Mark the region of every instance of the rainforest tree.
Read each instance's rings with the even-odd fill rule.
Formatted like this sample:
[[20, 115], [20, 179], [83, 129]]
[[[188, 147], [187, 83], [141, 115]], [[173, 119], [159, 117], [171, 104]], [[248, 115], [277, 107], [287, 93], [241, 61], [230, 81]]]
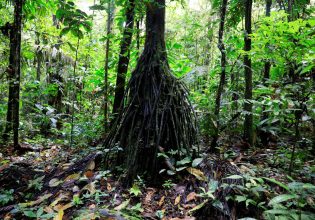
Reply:
[[[126, 77], [127, 72], [129, 63], [130, 55], [130, 47], [132, 39], [134, 22], [134, 18], [135, 4], [134, 0], [131, 0], [126, 2], [126, 24], [124, 28], [123, 35], [121, 43], [118, 63], [117, 72], [115, 92], [115, 95], [113, 107], [113, 112], [114, 116], [116, 115], [123, 106], [123, 99], [125, 91]], [[138, 44], [138, 39], [137, 42]]]
[[157, 156], [159, 152], [163, 151], [176, 150], [176, 155], [177, 159], [181, 158], [186, 155], [192, 154], [192, 146], [195, 142], [196, 132], [194, 114], [187, 97], [188, 94], [185, 86], [172, 75], [168, 62], [165, 44], [165, 0], [156, 0], [146, 4], [146, 36], [144, 49], [132, 74], [128, 87], [128, 93], [125, 97], [127, 104], [124, 111], [119, 114], [118, 119], [113, 128], [106, 141], [105, 146], [113, 146], [118, 143], [124, 150], [118, 155], [117, 164], [123, 164], [127, 169], [127, 173], [126, 184], [130, 184], [137, 174], [147, 172], [149, 180], [156, 183], [158, 172], [164, 165]]
[[8, 66], [7, 71], [9, 82], [9, 95], [7, 113], [7, 121], [6, 128], [4, 132], [4, 139], [6, 139], [12, 128], [13, 132], [13, 143], [16, 150], [20, 150], [19, 139], [19, 126], [20, 120], [19, 122], [20, 90], [20, 86], [21, 64], [21, 47], [22, 25], [22, 14], [23, 0], [17, 0], [13, 2], [14, 6], [14, 20], [13, 25], [10, 25], [9, 33], [10, 41], [10, 47], [9, 68]]
[[245, 113], [244, 130], [244, 137], [247, 142], [252, 146], [253, 146], [254, 142], [253, 117], [252, 112], [252, 86], [253, 88], [252, 81], [252, 72], [251, 59], [249, 53], [251, 49], [251, 36], [250, 36], [252, 32], [251, 26], [252, 12], [252, 0], [246, 0], [245, 3], [245, 25], [244, 48], [245, 53], [244, 57], [244, 61], [245, 83], [245, 94], [244, 99], [245, 97], [244, 108]]

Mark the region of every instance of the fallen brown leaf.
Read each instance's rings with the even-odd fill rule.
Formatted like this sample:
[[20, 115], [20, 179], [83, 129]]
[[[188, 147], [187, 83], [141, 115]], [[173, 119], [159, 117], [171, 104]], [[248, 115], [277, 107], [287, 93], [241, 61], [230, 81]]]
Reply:
[[175, 199], [174, 205], [178, 205], [180, 201], [181, 197], [181, 195], [178, 195]]
[[186, 202], [188, 202], [196, 199], [197, 194], [194, 192], [192, 192], [188, 194], [186, 198]]
[[159, 206], [162, 206], [164, 202], [165, 198], [165, 196], [162, 196], [159, 202], [158, 203]]

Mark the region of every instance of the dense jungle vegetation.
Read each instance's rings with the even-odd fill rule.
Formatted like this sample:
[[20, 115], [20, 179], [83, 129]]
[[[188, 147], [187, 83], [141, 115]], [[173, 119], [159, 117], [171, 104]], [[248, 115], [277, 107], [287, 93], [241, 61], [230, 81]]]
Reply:
[[174, 0], [0, 0], [0, 219], [161, 219], [165, 220], [221, 219], [312, 220], [315, 216], [315, 0]]

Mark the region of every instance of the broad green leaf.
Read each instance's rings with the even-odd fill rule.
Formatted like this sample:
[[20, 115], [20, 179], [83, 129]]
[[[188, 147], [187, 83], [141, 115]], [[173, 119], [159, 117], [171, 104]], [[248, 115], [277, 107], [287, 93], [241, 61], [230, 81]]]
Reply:
[[290, 191], [289, 187], [282, 183], [276, 180], [271, 178], [263, 177], [264, 179], [268, 180], [268, 181], [278, 185], [279, 186], [288, 191]]
[[230, 176], [224, 178], [226, 179], [243, 179], [243, 177], [239, 175], [232, 175]]
[[185, 158], [181, 160], [176, 162], [176, 165], [179, 166], [190, 163], [191, 162], [191, 158], [189, 157], [185, 157]]
[[192, 163], [192, 167], [196, 167], [202, 162], [203, 158], [197, 158], [195, 159], [194, 159]]
[[291, 194], [284, 194], [277, 196], [271, 199], [268, 204], [270, 206], [276, 205], [276, 204], [284, 202], [291, 199], [297, 198], [297, 195]]

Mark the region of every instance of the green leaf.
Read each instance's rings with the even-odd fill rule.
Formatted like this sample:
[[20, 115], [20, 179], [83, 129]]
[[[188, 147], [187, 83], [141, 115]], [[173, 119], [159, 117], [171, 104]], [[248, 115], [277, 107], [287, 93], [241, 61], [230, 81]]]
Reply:
[[191, 162], [191, 158], [189, 157], [185, 157], [185, 158], [181, 160], [176, 162], [176, 165], [180, 166], [186, 164], [190, 163]]
[[43, 207], [40, 207], [37, 211], [36, 215], [38, 216], [36, 217], [40, 217], [43, 213], [44, 212]]
[[137, 196], [141, 194], [141, 191], [138, 185], [137, 184], [133, 184], [132, 189], [131, 187], [129, 191], [130, 193], [131, 194], [132, 194], [136, 196]]
[[243, 179], [243, 177], [239, 175], [231, 175], [231, 176], [224, 178], [227, 179]]
[[65, 35], [71, 30], [70, 27], [66, 27], [62, 29], [60, 33], [60, 36], [64, 36]]
[[37, 217], [36, 213], [30, 210], [25, 211], [23, 212], [25, 216], [32, 218], [36, 218]]
[[183, 170], [187, 168], [185, 165], [184, 167], [180, 167], [176, 168], [176, 172], [177, 170], [178, 172]]
[[279, 186], [288, 191], [290, 191], [289, 187], [282, 183], [276, 180], [271, 178], [263, 177], [264, 179], [268, 180], [268, 181], [278, 185]]
[[268, 210], [263, 213], [275, 214], [284, 215], [288, 215], [296, 212], [293, 212], [295, 211], [284, 209], [270, 209], [272, 210]]
[[196, 167], [202, 162], [203, 158], [197, 158], [195, 159], [194, 159], [192, 163], [192, 167]]
[[88, 7], [91, 9], [89, 10], [106, 10], [105, 6], [101, 5], [96, 5], [98, 4]]
[[167, 174], [170, 175], [175, 175], [176, 173], [175, 172], [171, 170], [167, 170]]
[[60, 8], [56, 11], [56, 18], [60, 20], [61, 20], [63, 16], [67, 13], [64, 9]]
[[237, 202], [241, 202], [246, 201], [247, 198], [244, 196], [237, 195], [235, 199]]
[[291, 194], [283, 194], [278, 196], [277, 196], [270, 200], [268, 204], [270, 206], [272, 206], [278, 204], [282, 202], [284, 202], [291, 199], [297, 198], [297, 195]]

